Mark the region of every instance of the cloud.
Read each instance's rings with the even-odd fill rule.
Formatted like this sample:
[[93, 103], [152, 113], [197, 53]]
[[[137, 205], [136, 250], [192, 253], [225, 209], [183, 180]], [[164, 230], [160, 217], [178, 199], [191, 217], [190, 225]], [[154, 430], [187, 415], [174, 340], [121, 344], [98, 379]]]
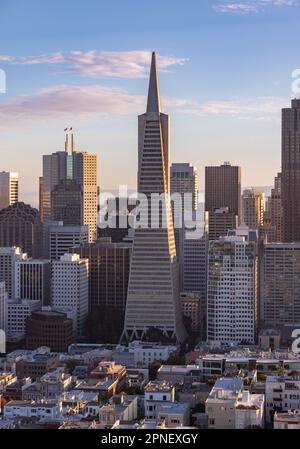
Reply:
[[[147, 99], [141, 95], [135, 95], [116, 87], [109, 87], [96, 84], [87, 86], [69, 85], [61, 85], [45, 88], [30, 94], [18, 95], [4, 104], [0, 104], [0, 123], [2, 127], [13, 126], [28, 124], [65, 119], [75, 118], [79, 120], [97, 120], [104, 116], [108, 118], [112, 117], [141, 114], [145, 109]], [[280, 116], [280, 109], [286, 105], [286, 100], [279, 97], [262, 97], [246, 99], [213, 100], [200, 102], [194, 100], [169, 97], [163, 97], [162, 101], [163, 107], [166, 112], [187, 114], [202, 117], [216, 116], [225, 117], [233, 117], [237, 119], [260, 120], [277, 121]]]
[[[0, 55], [0, 62], [24, 65], [40, 65], [65, 64], [72, 71], [86, 77], [107, 77], [130, 78], [142, 78], [148, 75], [151, 56], [151, 52], [147, 51], [102, 52], [92, 50], [87, 52], [79, 51], [72, 51], [65, 53], [59, 52], [31, 57], [16, 57], [8, 55]], [[183, 65], [187, 59], [170, 56], [157, 55], [160, 71], [165, 71], [170, 67], [176, 65]]]
[[263, 10], [267, 7], [274, 6], [282, 7], [283, 6], [299, 6], [299, 0], [246, 0], [242, 1], [236, 0], [226, 0], [228, 1], [215, 5], [214, 4], [214, 9], [220, 12], [227, 13], [236, 13], [245, 14], [253, 12], [258, 12]]
[[3, 123], [27, 120], [35, 121], [59, 119], [63, 117], [77, 117], [81, 119], [89, 119], [90, 117], [111, 114], [123, 115], [137, 112], [141, 110], [144, 105], [144, 97], [131, 95], [119, 88], [109, 87], [99, 85], [77, 86], [60, 85], [42, 89], [32, 94], [18, 95], [7, 103], [0, 106], [0, 118]]

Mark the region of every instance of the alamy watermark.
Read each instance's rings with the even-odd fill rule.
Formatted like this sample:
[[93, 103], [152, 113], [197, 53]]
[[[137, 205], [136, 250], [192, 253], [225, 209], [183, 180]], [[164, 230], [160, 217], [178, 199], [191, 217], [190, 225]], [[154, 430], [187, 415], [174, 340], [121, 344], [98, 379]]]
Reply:
[[201, 211], [194, 208], [194, 196], [190, 193], [174, 193], [171, 195], [168, 193], [152, 193], [146, 194], [139, 192], [128, 193], [128, 187], [125, 185], [121, 185], [117, 196], [110, 192], [102, 192], [99, 196], [99, 202], [100, 208], [98, 216], [98, 227], [101, 229], [110, 228], [127, 229], [125, 228], [140, 229], [166, 229], [173, 223], [175, 229], [186, 229], [187, 237], [191, 239], [196, 238], [203, 225], [202, 222]]

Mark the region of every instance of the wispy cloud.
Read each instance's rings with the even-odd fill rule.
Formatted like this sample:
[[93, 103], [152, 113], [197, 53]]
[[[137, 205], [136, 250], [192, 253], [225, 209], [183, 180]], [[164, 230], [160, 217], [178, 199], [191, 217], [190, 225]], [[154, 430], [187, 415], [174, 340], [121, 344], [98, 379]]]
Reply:
[[[92, 77], [108, 77], [131, 78], [141, 78], [148, 75], [151, 53], [150, 51], [135, 51], [113, 52], [99, 52], [94, 50], [85, 52], [81, 51], [71, 51], [67, 53], [58, 52], [50, 54], [26, 57], [19, 57], [8, 55], [0, 55], [0, 62], [25, 65], [43, 65], [64, 64], [73, 71], [83, 76]], [[178, 65], [183, 65], [187, 59], [170, 56], [158, 55], [158, 63], [161, 71], [168, 70], [171, 66]]]
[[299, 0], [227, 0], [227, 1], [214, 5], [214, 9], [220, 12], [229, 13], [236, 13], [245, 14], [253, 12], [258, 12], [263, 10], [268, 7], [275, 6], [281, 7], [286, 6], [299, 6]]
[[[144, 96], [131, 94], [122, 89], [98, 85], [76, 86], [59, 85], [42, 89], [32, 94], [19, 95], [10, 100], [5, 104], [0, 104], [0, 126], [17, 126], [29, 123], [37, 123], [44, 121], [75, 118], [79, 120], [97, 120], [103, 117], [114, 117], [141, 113], [145, 108], [146, 100]], [[239, 119], [277, 121], [280, 116], [280, 109], [286, 105], [286, 100], [279, 97], [263, 97], [244, 99], [215, 100], [199, 102], [194, 100], [169, 97], [163, 97], [163, 106], [165, 111], [174, 112], [202, 117], [212, 116], [231, 117]]]

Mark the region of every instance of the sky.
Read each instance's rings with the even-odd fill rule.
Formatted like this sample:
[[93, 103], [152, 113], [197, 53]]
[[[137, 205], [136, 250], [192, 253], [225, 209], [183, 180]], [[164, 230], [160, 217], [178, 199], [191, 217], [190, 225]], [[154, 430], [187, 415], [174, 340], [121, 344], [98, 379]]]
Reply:
[[290, 106], [290, 98], [295, 96], [292, 91], [292, 72], [300, 67], [299, 45], [300, 39], [300, 0], [150, 0], [87, 0], [83, 2], [67, 0], [0, 0], [0, 69], [6, 74], [6, 93], [0, 93], [0, 170], [19, 172], [20, 181], [20, 199], [37, 205], [38, 179], [42, 171], [42, 155], [64, 149], [64, 128], [73, 126], [76, 148], [98, 154], [99, 184], [102, 190], [116, 190], [121, 183], [133, 190], [136, 186], [137, 152], [137, 115], [145, 112], [151, 51], [157, 51], [163, 112], [171, 115], [171, 162], [189, 162], [197, 167], [201, 189], [204, 185], [204, 166], [218, 165], [226, 161], [242, 166], [242, 182], [244, 186], [269, 186], [280, 169], [281, 108]]

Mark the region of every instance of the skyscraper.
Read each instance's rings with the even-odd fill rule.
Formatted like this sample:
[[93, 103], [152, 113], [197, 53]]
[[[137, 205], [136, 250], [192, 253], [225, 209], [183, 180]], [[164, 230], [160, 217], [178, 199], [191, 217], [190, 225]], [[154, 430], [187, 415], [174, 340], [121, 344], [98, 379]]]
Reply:
[[269, 243], [264, 246], [263, 257], [261, 263], [262, 268], [261, 283], [261, 297], [260, 318], [266, 327], [271, 326], [279, 327], [289, 323], [300, 323], [300, 242], [295, 243]]
[[205, 167], [205, 210], [209, 212], [213, 212], [217, 209], [224, 207], [228, 207], [230, 213], [232, 213], [238, 217], [240, 223], [241, 217], [241, 167], [237, 166], [231, 166], [230, 162], [226, 162], [220, 166], [213, 166]]
[[[179, 193], [182, 197], [182, 209], [184, 212], [184, 206], [190, 210], [195, 211], [198, 205], [198, 177], [196, 168], [187, 163], [172, 163], [170, 171], [170, 187], [171, 195], [175, 193]], [[191, 204], [185, 204], [184, 199], [184, 194], [190, 194], [192, 200]]]
[[[180, 298], [178, 268], [175, 245], [170, 202], [169, 129], [169, 116], [161, 113], [159, 87], [155, 53], [152, 53], [151, 69], [146, 113], [139, 116], [139, 127], [138, 191], [146, 196], [148, 200], [148, 219], [154, 213], [159, 224], [152, 223], [152, 227], [136, 229], [134, 239], [128, 290], [123, 337], [128, 340], [144, 338], [149, 330], [155, 329], [161, 332], [164, 336], [183, 342], [187, 336], [183, 325]], [[152, 192], [161, 195], [164, 200], [159, 208], [152, 208], [150, 202]]]
[[[84, 152], [77, 152], [74, 145], [73, 134], [71, 134], [71, 149], [69, 149], [69, 141], [67, 133], [65, 144], [65, 151], [59, 151], [50, 155], [43, 156], [43, 177], [40, 181], [40, 209], [43, 221], [58, 220], [64, 220], [57, 215], [60, 211], [65, 217], [65, 221], [69, 224], [89, 225], [89, 241], [96, 239], [97, 221], [97, 200], [98, 196], [97, 177], [97, 155]], [[72, 211], [74, 208], [74, 197], [77, 185], [76, 202], [78, 208], [79, 195], [81, 198], [81, 222], [73, 222], [64, 212], [68, 206], [70, 200]], [[70, 193], [70, 184], [73, 184], [73, 190], [73, 194]], [[53, 208], [57, 204], [56, 199], [59, 204], [60, 208]], [[65, 198], [62, 197], [65, 192]]]
[[73, 178], [80, 186], [82, 190], [83, 198], [82, 225], [89, 225], [89, 240], [92, 241], [96, 239], [97, 235], [97, 211], [98, 197], [97, 174], [97, 156], [94, 154], [90, 154], [86, 152], [73, 152]]
[[300, 161], [300, 99], [293, 99], [291, 103], [291, 108], [284, 108], [282, 111], [282, 179], [281, 177], [282, 196], [283, 242], [293, 242], [300, 241]]
[[14, 203], [18, 202], [18, 173], [6, 172], [0, 172], [0, 209], [6, 208]]
[[100, 238], [97, 242], [91, 243], [82, 243], [80, 246], [74, 247], [69, 251], [79, 254], [81, 258], [89, 259], [89, 288], [90, 306], [92, 309], [98, 306], [102, 308], [118, 309], [123, 313], [125, 312], [129, 273], [132, 244], [124, 242], [112, 243], [110, 238]]
[[172, 163], [170, 171], [170, 189], [171, 195], [175, 195], [181, 198], [181, 203], [176, 203], [176, 199], [171, 202], [174, 226], [174, 230], [177, 258], [180, 268], [180, 288], [183, 289], [183, 269], [184, 261], [183, 261], [185, 233], [185, 220], [190, 221], [195, 219], [196, 212], [198, 205], [198, 177], [196, 168], [187, 163]]
[[51, 215], [53, 221], [62, 221], [66, 225], [81, 225], [83, 221], [83, 196], [81, 188], [75, 180], [71, 179], [67, 179], [65, 180], [61, 180], [53, 189], [51, 193]]
[[79, 255], [75, 254], [66, 254], [61, 257], [59, 261], [52, 261], [52, 306], [56, 308], [67, 308], [72, 307], [76, 312], [76, 327], [77, 335], [81, 336], [84, 335], [85, 331], [86, 322], [88, 314], [88, 284], [89, 264], [87, 259], [81, 259]]
[[226, 237], [222, 237], [218, 240], [210, 242], [209, 251], [208, 276], [207, 331], [207, 337], [209, 342], [217, 342], [239, 344], [243, 342], [254, 343], [256, 336], [258, 301], [258, 290], [257, 233], [252, 232], [246, 227], [241, 227]]
[[243, 224], [247, 225], [251, 229], [259, 229], [263, 225], [264, 213], [264, 193], [257, 191], [253, 188], [244, 190], [242, 198], [242, 220]]
[[42, 255], [43, 229], [38, 210], [21, 202], [17, 202], [7, 208], [0, 210], [0, 247], [14, 247], [12, 246], [20, 247], [23, 252], [28, 254], [29, 257], [39, 258]]
[[278, 173], [274, 181], [274, 187], [271, 192], [270, 205], [270, 215], [271, 223], [275, 230], [275, 242], [282, 242], [282, 204], [281, 181], [282, 183], [281, 177], [281, 173]]
[[16, 272], [15, 269], [15, 265], [17, 261], [26, 260], [28, 255], [22, 253], [21, 249], [17, 247], [0, 247], [0, 282], [5, 282], [5, 287], [8, 295], [8, 299], [15, 299], [15, 284], [16, 286], [15, 277]]

